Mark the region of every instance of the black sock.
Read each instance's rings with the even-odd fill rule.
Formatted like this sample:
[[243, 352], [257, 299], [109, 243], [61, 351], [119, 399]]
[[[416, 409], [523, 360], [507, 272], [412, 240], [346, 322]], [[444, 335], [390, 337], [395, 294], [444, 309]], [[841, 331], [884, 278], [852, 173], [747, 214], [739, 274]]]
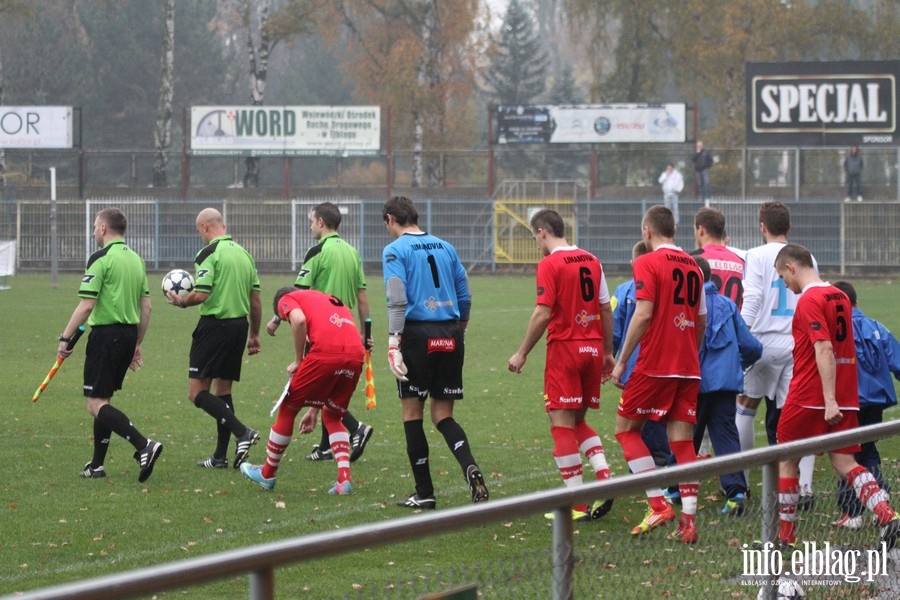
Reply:
[[[227, 455], [228, 447], [231, 437], [231, 431], [224, 423], [217, 421], [217, 442], [213, 457], [217, 459], [224, 459]], [[227, 394], [218, 397], [224, 402], [227, 409], [234, 415], [234, 408], [233, 399], [231, 394]]]
[[358, 420], [347, 410], [342, 418], [342, 422], [345, 427], [350, 435], [354, 435], [358, 428], [360, 424]]
[[212, 394], [208, 391], [201, 391], [195, 398], [194, 405], [204, 411], [215, 419], [217, 423], [223, 425], [233, 434], [238, 437], [244, 434], [246, 430], [246, 426], [229, 410], [225, 402], [220, 398]]
[[326, 428], [324, 422], [324, 418], [321, 421], [321, 439], [318, 447], [320, 452], [324, 452], [330, 449], [330, 442], [329, 435]]
[[103, 466], [104, 464], [108, 449], [112, 430], [95, 417], [93, 424], [94, 446], [92, 459], [90, 464], [91, 468], [96, 469]]
[[99, 410], [96, 418], [102, 425], [131, 443], [137, 451], [143, 450], [147, 445], [147, 440], [133, 425], [125, 414], [110, 404], [104, 404]]
[[450, 448], [465, 474], [467, 467], [475, 463], [466, 435], [463, 429], [452, 417], [448, 417], [439, 422], [436, 427], [443, 436], [449, 448]]
[[435, 495], [428, 462], [429, 448], [423, 425], [423, 420], [404, 421], [404, 428], [407, 445], [407, 453], [416, 484], [416, 493], [421, 497], [429, 497]]

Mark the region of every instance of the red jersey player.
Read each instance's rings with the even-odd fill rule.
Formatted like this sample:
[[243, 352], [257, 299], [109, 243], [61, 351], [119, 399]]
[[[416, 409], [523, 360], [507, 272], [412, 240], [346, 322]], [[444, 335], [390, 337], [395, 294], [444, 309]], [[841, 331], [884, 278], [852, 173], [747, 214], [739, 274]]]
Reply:
[[267, 459], [264, 465], [241, 464], [241, 471], [245, 477], [270, 490], [274, 487], [276, 471], [291, 439], [297, 414], [305, 406], [310, 408], [300, 422], [300, 433], [308, 433], [315, 430], [318, 413], [321, 410], [338, 469], [337, 482], [328, 492], [332, 494], [350, 494], [351, 488], [349, 460], [350, 446], [349, 435], [341, 420], [359, 379], [364, 359], [364, 349], [350, 310], [336, 297], [314, 290], [296, 290], [290, 286], [276, 291], [273, 310], [281, 319], [290, 322], [296, 355], [287, 370], [292, 377], [277, 407], [278, 416], [270, 432], [267, 448]]
[[[633, 474], [656, 469], [650, 453], [641, 437], [641, 428], [645, 420], [665, 421], [671, 450], [680, 465], [696, 461], [693, 436], [700, 376], [699, 351], [706, 329], [706, 310], [702, 273], [694, 260], [674, 244], [675, 228], [674, 217], [668, 208], [659, 205], [649, 208], [642, 221], [642, 238], [653, 250], [633, 261], [636, 307], [612, 375], [617, 386], [635, 346], [640, 343], [639, 358], [622, 394], [616, 420], [616, 437], [623, 449], [624, 456]], [[679, 482], [683, 510], [679, 528], [669, 536], [689, 544], [698, 541], [695, 519], [700, 481]], [[639, 535], [675, 519], [675, 512], [658, 489], [646, 491], [651, 508], [642, 522], [632, 529], [632, 535]]]
[[[792, 321], [793, 353], [794, 366], [793, 375], [777, 429], [777, 441], [781, 443], [857, 428], [858, 397], [856, 355], [852, 323], [852, 306], [846, 294], [820, 279], [809, 251], [801, 245], [787, 244], [778, 253], [775, 260], [775, 268], [789, 290], [800, 295]], [[880, 541], [885, 542], [887, 551], [892, 549], [900, 532], [900, 518], [891, 507], [886, 493], [868, 470], [857, 463], [853, 454], [860, 451], [859, 444], [828, 452], [833, 467], [855, 492], [861, 503], [874, 512], [881, 529]], [[799, 458], [780, 462], [779, 468], [780, 540], [782, 546], [792, 547], [796, 540], [796, 511], [799, 500]]]
[[697, 244], [699, 250], [691, 252], [692, 256], [703, 256], [710, 264], [711, 277], [710, 281], [715, 284], [719, 294], [729, 298], [735, 303], [740, 311], [743, 298], [743, 283], [744, 261], [741, 257], [726, 246], [725, 233], [725, 217], [718, 209], [708, 208], [702, 208], [695, 214], [694, 223], [694, 233]]
[[[544, 257], [537, 266], [537, 301], [524, 338], [518, 350], [508, 361], [509, 371], [520, 373], [530, 352], [547, 330], [547, 352], [544, 375], [544, 400], [554, 444], [553, 455], [566, 487], [582, 485], [583, 467], [580, 451], [587, 457], [598, 480], [607, 479], [610, 474], [601, 441], [595, 430], [585, 420], [587, 409], [599, 409], [600, 384], [608, 379], [614, 363], [612, 352], [612, 313], [608, 288], [600, 262], [595, 256], [566, 242], [563, 219], [555, 210], [545, 209], [535, 213], [530, 223], [534, 237]], [[573, 520], [582, 521], [600, 518], [609, 512], [613, 500], [596, 500], [591, 508], [586, 504], [573, 507]]]

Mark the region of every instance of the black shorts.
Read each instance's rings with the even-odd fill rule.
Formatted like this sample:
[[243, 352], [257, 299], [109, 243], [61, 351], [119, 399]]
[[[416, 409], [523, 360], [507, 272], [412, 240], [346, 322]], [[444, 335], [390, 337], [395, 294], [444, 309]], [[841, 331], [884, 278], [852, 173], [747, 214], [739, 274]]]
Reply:
[[192, 342], [189, 361], [189, 379], [211, 379], [215, 378], [233, 381], [240, 381], [243, 356], [248, 337], [249, 325], [246, 317], [230, 319], [217, 319], [213, 317], [203, 316], [199, 321], [192, 335]]
[[464, 360], [464, 345], [462, 331], [457, 321], [432, 322], [406, 321], [401, 341], [401, 352], [408, 370], [407, 376], [408, 382], [398, 382], [399, 397], [404, 398], [417, 396], [424, 401], [430, 394], [433, 398], [441, 400], [458, 400], [463, 398], [462, 372]]
[[121, 389], [127, 371], [132, 361], [136, 346], [138, 329], [137, 325], [127, 325], [117, 324], [111, 325], [93, 326], [89, 334], [85, 355], [83, 382], [84, 397], [108, 399], [113, 397], [114, 392]]

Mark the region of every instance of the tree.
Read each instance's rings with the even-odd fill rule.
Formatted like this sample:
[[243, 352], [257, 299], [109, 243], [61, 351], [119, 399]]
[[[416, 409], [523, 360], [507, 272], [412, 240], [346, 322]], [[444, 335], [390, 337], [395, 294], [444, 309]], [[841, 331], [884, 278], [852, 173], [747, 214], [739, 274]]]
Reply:
[[473, 113], [474, 66], [479, 56], [479, 39], [476, 27], [479, 2], [475, 0], [344, 0], [324, 4], [323, 33], [330, 42], [345, 47], [342, 68], [356, 87], [355, 97], [364, 101], [393, 108], [394, 138], [408, 141], [413, 150], [411, 185], [418, 188], [427, 180], [429, 185], [441, 185], [444, 180], [443, 166], [438, 156], [429, 150], [441, 147], [468, 146], [472, 144], [474, 121]]
[[490, 66], [483, 75], [490, 88], [497, 103], [507, 105], [527, 104], [532, 102], [545, 91], [548, 73], [549, 59], [534, 28], [534, 21], [520, 0], [510, 0], [500, 32], [500, 38], [495, 47], [495, 54], [492, 58]]
[[165, 0], [163, 10], [165, 14], [162, 41], [163, 51], [161, 59], [161, 79], [159, 105], [158, 106], [156, 127], [154, 131], [154, 143], [156, 154], [153, 166], [153, 187], [167, 187], [167, 178], [168, 152], [171, 148], [172, 136], [172, 101], [174, 93], [174, 0]]
[[[22, 16], [28, 14], [30, 7], [20, 0], [0, 0], [0, 15], [5, 16]], [[5, 105], [4, 84], [3, 57], [2, 39], [0, 39], [0, 106]], [[6, 158], [4, 149], [0, 147], [0, 187], [6, 187]]]

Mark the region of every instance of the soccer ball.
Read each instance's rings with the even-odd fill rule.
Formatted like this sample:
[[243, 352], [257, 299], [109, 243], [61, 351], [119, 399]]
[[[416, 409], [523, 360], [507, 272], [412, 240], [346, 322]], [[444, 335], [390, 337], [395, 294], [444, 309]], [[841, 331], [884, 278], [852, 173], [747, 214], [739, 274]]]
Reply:
[[192, 275], [187, 271], [180, 269], [174, 269], [165, 275], [162, 282], [162, 287], [163, 293], [167, 296], [169, 291], [173, 291], [179, 296], [183, 297], [188, 295], [194, 287], [194, 281]]
[[[777, 584], [775, 598], [779, 600], [799, 600], [805, 598], [805, 593], [802, 588], [796, 580], [783, 577], [779, 577]], [[761, 600], [767, 598], [766, 593], [766, 588], [763, 587], [759, 589], [757, 598]]]

